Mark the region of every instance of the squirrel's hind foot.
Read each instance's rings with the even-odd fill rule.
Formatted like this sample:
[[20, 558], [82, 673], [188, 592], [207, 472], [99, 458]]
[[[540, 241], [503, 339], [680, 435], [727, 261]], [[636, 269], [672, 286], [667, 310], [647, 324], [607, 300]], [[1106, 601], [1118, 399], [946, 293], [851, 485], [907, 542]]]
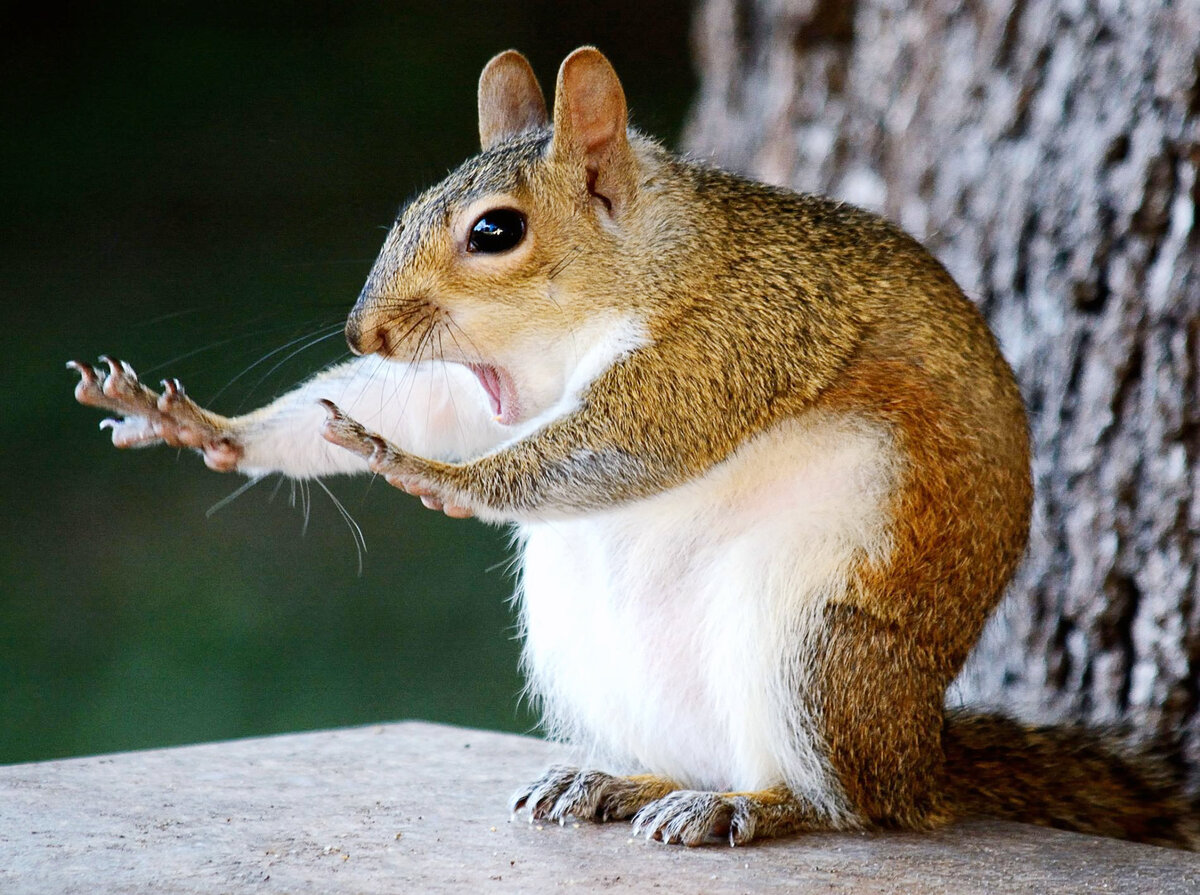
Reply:
[[758, 792], [726, 793], [685, 790], [668, 778], [653, 775], [619, 776], [557, 764], [546, 771], [540, 778], [517, 792], [509, 802], [513, 814], [528, 808], [530, 822], [553, 821], [564, 823], [567, 817], [599, 822], [632, 818], [633, 833], [649, 839], [692, 846], [721, 842], [741, 846], [755, 839], [785, 835], [818, 827], [811, 808], [783, 786]]
[[633, 819], [634, 834], [666, 843], [678, 843], [689, 846], [726, 842], [731, 846], [744, 845], [755, 839], [781, 836], [817, 828], [811, 807], [800, 800], [784, 786], [757, 792], [724, 793], [684, 790], [676, 790], [642, 808]]
[[754, 838], [757, 825], [755, 812], [749, 799], [742, 795], [727, 795], [711, 792], [678, 790], [642, 808], [633, 819], [633, 834], [668, 843], [679, 843], [689, 846], [727, 840], [730, 846], [746, 844]]
[[652, 775], [617, 776], [594, 770], [582, 770], [568, 766], [558, 765], [550, 768], [537, 780], [517, 792], [510, 801], [510, 808], [514, 814], [524, 808], [529, 808], [531, 821], [548, 820], [564, 823], [567, 816], [598, 822], [627, 819], [634, 816], [639, 810], [677, 789], [677, 784], [665, 778]]

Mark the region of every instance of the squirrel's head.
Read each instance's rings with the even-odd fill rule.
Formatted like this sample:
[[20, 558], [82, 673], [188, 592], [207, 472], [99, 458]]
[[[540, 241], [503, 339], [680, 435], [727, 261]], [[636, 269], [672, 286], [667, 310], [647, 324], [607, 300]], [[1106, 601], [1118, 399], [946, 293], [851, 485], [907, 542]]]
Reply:
[[564, 59], [558, 74], [552, 127], [541, 90], [526, 58], [513, 50], [499, 54], [484, 67], [477, 90], [481, 152], [407, 206], [391, 230], [346, 327], [348, 344], [357, 353], [376, 353], [397, 361], [441, 360], [466, 364], [476, 371], [501, 422], [512, 423], [543, 413], [577, 385], [583, 367], [605, 365], [638, 341], [641, 330], [631, 272], [647, 259], [630, 257], [644, 172], [640, 157], [655, 150], [651, 142], [628, 131], [625, 95], [610, 62], [595, 48], [583, 47]]

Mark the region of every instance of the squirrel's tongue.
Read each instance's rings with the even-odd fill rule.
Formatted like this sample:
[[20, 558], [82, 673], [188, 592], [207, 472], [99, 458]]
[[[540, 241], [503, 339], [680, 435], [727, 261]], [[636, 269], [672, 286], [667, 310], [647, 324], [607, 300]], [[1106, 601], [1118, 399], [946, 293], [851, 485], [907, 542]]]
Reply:
[[512, 383], [503, 371], [494, 366], [481, 364], [466, 364], [477, 378], [491, 402], [492, 410], [498, 422], [508, 424], [514, 421], [517, 409]]

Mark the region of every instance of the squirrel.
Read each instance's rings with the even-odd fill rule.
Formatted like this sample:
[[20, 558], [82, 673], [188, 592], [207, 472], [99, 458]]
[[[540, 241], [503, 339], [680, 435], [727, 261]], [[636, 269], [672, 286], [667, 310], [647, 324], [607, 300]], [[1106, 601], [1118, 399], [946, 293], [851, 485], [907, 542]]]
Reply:
[[1027, 542], [1032, 496], [1027, 420], [1016, 382], [981, 314], [919, 242], [878, 216], [844, 203], [765, 185], [674, 154], [629, 126], [624, 90], [610, 62], [594, 47], [572, 52], [558, 70], [552, 120], [528, 60], [509, 50], [484, 67], [477, 92], [481, 152], [401, 210], [345, 326], [353, 358], [249, 415], [226, 418], [197, 406], [175, 379], [152, 391], [126, 363], [104, 356], [107, 369], [75, 361], [77, 400], [121, 415], [105, 422], [117, 447], [159, 443], [198, 449], [212, 469], [301, 477], [370, 471], [449, 515], [517, 525], [524, 669], [550, 735], [578, 746], [584, 768], [556, 766], [517, 793], [510, 807], [538, 819], [632, 820], [635, 831], [665, 842], [738, 844], [815, 830], [933, 829], [975, 813], [1187, 849], [1200, 843], [1194, 810], [1164, 762], [1083, 727], [1033, 727], [1000, 715], [945, 708], [945, 696], [1019, 562]]

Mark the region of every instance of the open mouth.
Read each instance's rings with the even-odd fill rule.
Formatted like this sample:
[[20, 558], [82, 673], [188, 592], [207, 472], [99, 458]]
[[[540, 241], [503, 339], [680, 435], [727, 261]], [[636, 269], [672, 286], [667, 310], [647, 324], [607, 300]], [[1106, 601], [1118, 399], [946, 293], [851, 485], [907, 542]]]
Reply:
[[515, 388], [510, 377], [504, 369], [491, 365], [470, 363], [466, 365], [476, 376], [489, 399], [496, 421], [505, 425], [515, 422], [519, 416], [519, 405]]

